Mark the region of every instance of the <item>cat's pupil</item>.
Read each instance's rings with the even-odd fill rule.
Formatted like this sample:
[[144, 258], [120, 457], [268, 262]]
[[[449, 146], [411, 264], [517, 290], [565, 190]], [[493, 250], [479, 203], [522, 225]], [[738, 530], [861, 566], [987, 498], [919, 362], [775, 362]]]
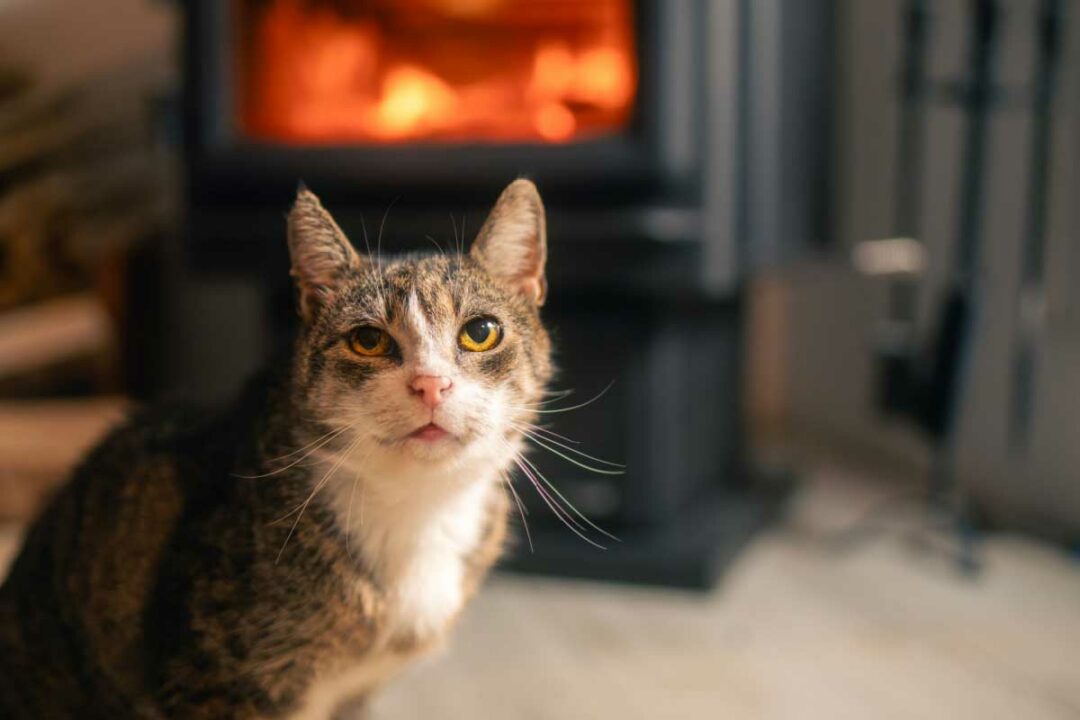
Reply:
[[496, 324], [494, 320], [490, 318], [478, 318], [466, 323], [465, 330], [471, 340], [478, 344], [484, 343], [492, 333], [496, 331]]
[[363, 348], [369, 350], [373, 350], [378, 347], [382, 336], [382, 331], [376, 328], [370, 327], [357, 328], [354, 334], [355, 341]]

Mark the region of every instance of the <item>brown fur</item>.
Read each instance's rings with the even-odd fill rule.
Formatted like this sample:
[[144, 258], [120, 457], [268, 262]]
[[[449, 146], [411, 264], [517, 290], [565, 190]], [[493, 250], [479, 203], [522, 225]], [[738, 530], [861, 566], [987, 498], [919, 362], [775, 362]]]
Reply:
[[[314, 195], [302, 190], [290, 218], [290, 241], [304, 322], [291, 362], [269, 369], [228, 410], [213, 417], [174, 409], [149, 412], [136, 417], [94, 450], [31, 531], [0, 595], [0, 716], [7, 718], [124, 717], [273, 718], [294, 714], [314, 681], [375, 655], [413, 656], [440, 642], [446, 632], [386, 635], [386, 618], [395, 612], [396, 594], [366, 548], [350, 548], [347, 532], [326, 493], [317, 491], [323, 467], [281, 460], [327, 433], [342, 413], [362, 408], [376, 428], [395, 428], [394, 406], [376, 407], [372, 389], [410, 363], [407, 349], [392, 357], [357, 357], [342, 339], [355, 325], [377, 323], [398, 333], [413, 301], [432, 326], [456, 326], [460, 318], [482, 313], [498, 315], [506, 330], [503, 342], [489, 353], [457, 353], [455, 372], [484, 388], [505, 392], [517, 409], [515, 419], [527, 422], [551, 372], [549, 342], [538, 315], [546, 250], [539, 197], [529, 183], [514, 183], [493, 214], [527, 221], [500, 235], [500, 222], [488, 222], [471, 255], [380, 259], [359, 257]], [[507, 498], [496, 484], [487, 495], [480, 540], [464, 555], [463, 595], [471, 597], [499, 555], [506, 535]], [[326, 444], [327, 453], [348, 454], [344, 439]], [[531, 244], [531, 249], [499, 248], [502, 243]], [[484, 420], [464, 413], [464, 424]], [[517, 433], [508, 427], [504, 439], [513, 441]]]

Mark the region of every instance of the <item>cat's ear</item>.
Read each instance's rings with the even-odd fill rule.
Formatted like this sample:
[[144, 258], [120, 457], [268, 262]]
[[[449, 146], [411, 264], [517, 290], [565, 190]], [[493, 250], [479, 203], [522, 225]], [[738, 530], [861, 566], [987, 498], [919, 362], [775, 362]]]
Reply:
[[310, 321], [346, 276], [359, 268], [361, 263], [360, 258], [343, 232], [315, 195], [301, 184], [294, 204], [288, 216], [288, 241], [291, 263], [291, 274], [296, 280], [299, 290], [299, 311], [304, 320]]
[[491, 275], [514, 288], [539, 306], [544, 302], [547, 289], [544, 271], [546, 260], [546, 223], [544, 207], [536, 186], [529, 180], [518, 178], [503, 191], [472, 245], [471, 254]]

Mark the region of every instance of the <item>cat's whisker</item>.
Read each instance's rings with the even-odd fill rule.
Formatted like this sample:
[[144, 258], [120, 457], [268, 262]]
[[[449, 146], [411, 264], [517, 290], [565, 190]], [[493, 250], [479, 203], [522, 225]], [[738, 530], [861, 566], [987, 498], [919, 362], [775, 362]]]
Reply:
[[531, 482], [537, 493], [557, 518], [578, 537], [601, 550], [606, 548], [587, 536], [585, 528], [572, 517], [559, 504], [544, 488], [529, 469], [523, 462], [524, 458], [516, 453], [513, 461]]
[[285, 543], [279, 551], [278, 560], [285, 546], [292, 535], [307, 506], [332, 475], [340, 467], [347, 455], [355, 446], [359, 439], [358, 437], [342, 454], [335, 463], [320, 480], [306, 499], [284, 515], [268, 523], [268, 525], [272, 526], [282, 522], [295, 514], [299, 513], [286, 539]]
[[[382, 272], [381, 254], [376, 258], [375, 263], [370, 265], [369, 272], [372, 278], [376, 290], [378, 301], [380, 306], [385, 307], [385, 302]], [[364, 216], [361, 214], [360, 218], [362, 233], [364, 239], [366, 254], [371, 259], [372, 254]], [[381, 239], [381, 226], [380, 228], [380, 241]]]
[[535, 432], [539, 432], [551, 437], [559, 439], [565, 442], [571, 443], [575, 445], [579, 445], [581, 441], [577, 441], [557, 433], [545, 427], [531, 423], [520, 421], [519, 424]]
[[328, 433], [306, 446], [286, 455], [266, 460], [270, 463], [282, 460], [310, 448], [302, 456], [282, 467], [262, 474], [248, 475], [234, 474], [234, 477], [242, 479], [261, 479], [282, 473], [296, 466], [320, 449], [334, 440], [349, 429], [349, 426], [344, 426]]
[[532, 411], [537, 408], [543, 408], [554, 403], [558, 402], [573, 393], [572, 389], [565, 391], [560, 391], [557, 396], [535, 403], [530, 403], [514, 405], [510, 405], [509, 407], [520, 410], [525, 410]]
[[[340, 455], [334, 464], [324, 475], [320, 480], [304, 502], [299, 507], [299, 511], [295, 520], [280, 549], [275, 561], [275, 566], [279, 561], [289, 541], [293, 535], [303, 515], [306, 508], [322, 488], [345, 461], [361, 440], [359, 435]], [[297, 511], [293, 510], [284, 517], [287, 517]]]
[[553, 391], [548, 391], [541, 394], [548, 399], [534, 404], [537, 406], [544, 406], [565, 398], [570, 396], [575, 392], [574, 389], [565, 389], [567, 390]]
[[271, 463], [281, 461], [300, 453], [309, 448], [318, 444], [323, 440], [331, 436], [335, 436], [345, 430], [349, 429], [349, 425], [342, 425], [334, 428], [314, 440], [299, 448], [288, 453], [278, 456], [270, 458], [266, 458], [265, 461]]
[[462, 216], [461, 227], [461, 238], [458, 244], [459, 248], [459, 255], [463, 253], [464, 247], [467, 240], [466, 227], [466, 215], [464, 212]]
[[365, 250], [368, 257], [372, 256], [371, 255], [371, 249], [364, 216], [361, 213], [360, 218], [361, 228], [365, 246]]
[[[551, 507], [556, 516], [564, 523], [568, 522], [584, 533], [587, 529], [565, 511], [558, 503], [545, 489], [536, 476], [539, 472], [532, 463], [528, 461], [522, 453], [514, 449], [509, 443], [503, 442], [504, 446], [509, 450], [512, 460], [531, 483], [545, 501], [558, 507]], [[550, 485], [545, 477], [544, 483]]]
[[564, 522], [568, 522], [582, 532], [587, 532], [587, 528], [582, 524], [571, 514], [562, 505], [551, 493], [544, 485], [551, 485], [545, 479], [543, 485], [537, 477], [538, 472], [534, 464], [528, 461], [524, 456], [519, 454], [515, 461], [519, 468], [522, 470], [535, 486], [538, 493], [545, 497], [557, 507], [557, 514], [561, 519], [565, 517]]
[[[574, 514], [594, 530], [618, 543], [620, 539], [604, 530], [591, 521], [566, 498], [551, 481], [547, 479], [533, 463], [520, 452], [516, 451], [508, 442], [502, 443], [510, 451], [513, 461], [532, 483], [536, 491], [560, 521], [578, 535], [591, 544], [601, 549], [607, 548], [587, 537], [588, 529], [574, 518]], [[557, 496], [558, 500], [545, 489], [545, 485]], [[560, 504], [560, 500], [570, 509], [569, 511]]]
[[353, 503], [356, 487], [359, 482], [360, 476], [360, 471], [358, 470], [354, 477], [350, 492], [346, 516], [345, 531], [345, 536], [346, 554], [353, 559], [351, 548], [351, 537], [352, 533], [351, 518]]
[[518, 466], [530, 479], [539, 496], [565, 526], [581, 539], [599, 549], [606, 551], [606, 547], [588, 537], [581, 526], [550, 496], [522, 463], [521, 459], [515, 458], [515, 462]]
[[[395, 197], [387, 206], [381, 218], [377, 235], [376, 250], [373, 263], [370, 264], [370, 271], [376, 291], [378, 306], [385, 309], [387, 305], [385, 291], [385, 277], [383, 273], [383, 265], [381, 253], [381, 243], [388, 215], [399, 197]], [[371, 256], [371, 251], [365, 226], [364, 228], [365, 242], [369, 259]], [[361, 215], [362, 227], [364, 219]]]
[[[542, 410], [535, 409], [537, 406], [523, 405], [507, 405], [511, 409], [525, 411], [541, 414], [553, 414], [573, 411], [587, 406], [598, 400], [611, 389], [614, 384], [614, 379], [601, 391], [597, 395], [582, 403], [570, 407]], [[537, 404], [542, 405], [543, 403]]]
[[429, 234], [424, 237], [433, 244], [439, 252], [441, 254], [445, 255], [446, 253], [444, 249], [438, 242], [434, 237]]
[[560, 492], [558, 488], [541, 473], [534, 463], [523, 455], [519, 455], [520, 459], [530, 467], [533, 471], [566, 505], [576, 515], [586, 524], [594, 530], [616, 542], [622, 542], [619, 538], [606, 531], [594, 523]]
[[380, 269], [382, 268], [381, 259], [381, 243], [386, 222], [390, 212], [401, 196], [396, 196], [388, 205], [383, 214], [380, 224], [377, 239], [377, 257]]
[[[540, 437], [523, 426], [511, 424], [511, 426], [540, 447], [549, 451], [584, 469], [603, 474], [622, 475], [626, 466], [598, 458], [549, 437], [545, 438]], [[617, 470], [608, 470], [587, 465], [558, 451], [551, 447], [547, 443], [554, 445], [587, 460], [619, 469]]]
[[[351, 520], [353, 501], [358, 483], [361, 487], [359, 526], [363, 526], [363, 515], [366, 484], [360, 482], [362, 470], [358, 470], [354, 478], [350, 491], [348, 506], [345, 525], [346, 531], [346, 551], [350, 558], [353, 557], [351, 551], [350, 544], [352, 525]], [[358, 464], [361, 468], [366, 461], [370, 454], [369, 452]]]
[[503, 473], [502, 478], [516, 505], [522, 522], [531, 553], [534, 552], [534, 548], [526, 516], [527, 512], [520, 497], [514, 488], [508, 474]]

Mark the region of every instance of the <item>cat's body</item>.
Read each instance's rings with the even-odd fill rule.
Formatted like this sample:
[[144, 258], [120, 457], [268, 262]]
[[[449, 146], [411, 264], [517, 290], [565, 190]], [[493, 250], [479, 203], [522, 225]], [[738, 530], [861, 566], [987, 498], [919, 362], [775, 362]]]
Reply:
[[268, 372], [225, 412], [212, 418], [181, 412], [159, 412], [136, 417], [96, 449], [30, 532], [0, 596], [0, 714], [4, 717], [163, 717], [328, 718], [342, 702], [364, 697], [418, 656], [437, 646], [500, 552], [505, 534], [508, 503], [502, 476], [520, 448], [520, 423], [528, 421], [550, 372], [548, 341], [535, 310], [543, 296], [543, 215], [534, 188], [521, 180], [505, 192], [469, 256], [409, 258], [376, 265], [355, 255], [313, 195], [302, 193], [290, 218], [290, 243], [305, 323], [291, 365]]

